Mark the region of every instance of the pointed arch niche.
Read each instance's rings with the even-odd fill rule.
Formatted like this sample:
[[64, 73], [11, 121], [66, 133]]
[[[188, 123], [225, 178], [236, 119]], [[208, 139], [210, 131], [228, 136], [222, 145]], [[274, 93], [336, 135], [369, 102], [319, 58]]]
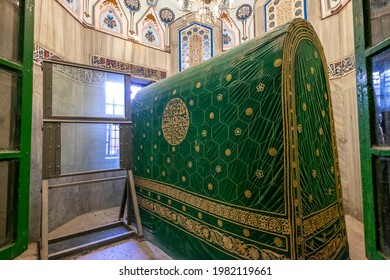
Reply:
[[125, 38], [127, 38], [127, 21], [125, 17], [124, 13], [121, 7], [116, 0], [111, 0], [109, 1], [105, 0], [101, 0], [96, 3], [94, 7], [94, 14], [95, 28], [100, 31]]
[[222, 25], [222, 39], [223, 51], [228, 50], [240, 44], [240, 31], [230, 16], [225, 12], [224, 11], [221, 15]]
[[81, 22], [82, 22], [83, 18], [84, 4], [84, 0], [55, 0], [60, 4], [71, 14], [78, 20]]
[[163, 28], [158, 20], [154, 7], [150, 7], [137, 23], [138, 35], [140, 39], [140, 43], [164, 50], [164, 35]]

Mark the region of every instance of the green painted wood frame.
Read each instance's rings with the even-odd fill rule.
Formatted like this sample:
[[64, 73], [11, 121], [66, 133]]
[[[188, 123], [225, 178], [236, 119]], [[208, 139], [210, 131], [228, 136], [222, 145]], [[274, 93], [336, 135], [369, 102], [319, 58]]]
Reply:
[[29, 198], [30, 170], [31, 125], [32, 119], [32, 83], [33, 47], [34, 25], [34, 0], [20, 1], [20, 17], [19, 42], [19, 54], [21, 58], [20, 64], [0, 57], [0, 68], [14, 72], [19, 75], [19, 85], [18, 92], [21, 96], [21, 104], [18, 110], [21, 110], [20, 125], [20, 148], [17, 150], [0, 150], [0, 161], [5, 160], [17, 159], [19, 162], [19, 171], [17, 191], [17, 196], [13, 221], [13, 235], [12, 242], [0, 248], [0, 259], [13, 259], [27, 249], [28, 245]]
[[353, 7], [355, 46], [356, 78], [357, 78], [357, 95], [359, 126], [361, 169], [363, 196], [364, 230], [365, 237], [366, 255], [368, 259], [387, 259], [378, 249], [378, 242], [375, 210], [376, 206], [374, 187], [375, 176], [373, 168], [373, 156], [379, 156], [390, 157], [390, 148], [377, 147], [372, 145], [375, 131], [372, 129], [375, 124], [372, 78], [371, 74], [372, 72], [371, 58], [375, 55], [390, 47], [390, 37], [374, 45], [371, 45], [370, 17], [370, 1], [366, 0], [353, 0]]

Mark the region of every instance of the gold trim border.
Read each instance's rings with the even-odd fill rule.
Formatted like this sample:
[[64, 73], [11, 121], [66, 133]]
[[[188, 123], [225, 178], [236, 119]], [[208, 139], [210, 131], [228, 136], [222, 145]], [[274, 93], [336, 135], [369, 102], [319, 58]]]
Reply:
[[202, 240], [230, 253], [237, 257], [242, 259], [259, 260], [283, 260], [287, 259], [284, 255], [276, 253], [270, 250], [260, 249], [252, 244], [249, 244], [237, 238], [230, 236], [224, 234], [182, 214], [174, 211], [157, 203], [144, 198], [140, 196], [137, 196], [140, 206], [145, 209], [178, 226], [183, 230], [189, 232]]
[[311, 217], [303, 222], [304, 232], [304, 236], [306, 237], [321, 228], [326, 226], [330, 224], [331, 221], [336, 219], [340, 217], [341, 215], [338, 204], [335, 204], [329, 208]]
[[148, 180], [135, 177], [135, 185], [159, 193], [169, 196], [188, 205], [192, 206], [222, 218], [255, 228], [285, 235], [289, 235], [291, 230], [289, 220], [285, 219], [272, 217], [243, 210], [228, 206], [193, 195], [181, 190], [176, 189], [167, 185]]

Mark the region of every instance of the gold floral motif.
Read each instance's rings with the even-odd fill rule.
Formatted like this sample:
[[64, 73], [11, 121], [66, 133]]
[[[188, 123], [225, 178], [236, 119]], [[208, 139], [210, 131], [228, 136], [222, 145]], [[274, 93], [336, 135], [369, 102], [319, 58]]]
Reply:
[[176, 90], [177, 89], [173, 90], [172, 94], [175, 95], [176, 95]]
[[232, 79], [232, 75], [230, 74], [229, 73], [226, 77], [226, 81], [230, 81]]
[[281, 66], [282, 62], [282, 59], [278, 58], [280, 59], [276, 59], [274, 62], [274, 67], [278, 67]]
[[260, 179], [261, 178], [265, 177], [264, 176], [264, 174], [262, 170], [257, 169], [255, 173], [255, 176]]
[[246, 190], [244, 193], [245, 197], [249, 198], [253, 195], [252, 194], [250, 190]]
[[210, 119], [214, 119], [215, 116], [213, 112], [210, 112], [209, 117]]
[[269, 250], [263, 250], [258, 248], [252, 244], [249, 244], [235, 237], [225, 235], [223, 232], [220, 232], [186, 216], [182, 213], [178, 213], [157, 203], [148, 200], [138, 196], [140, 206], [154, 213], [171, 222], [172, 222], [183, 230], [185, 230], [211, 244], [229, 252], [230, 253], [242, 259], [258, 259], [277, 260], [286, 259], [286, 257], [280, 254], [278, 254]]
[[150, 169], [148, 167], [147, 170], [146, 170], [148, 174], [150, 173]]
[[200, 89], [199, 88], [201, 87], [201, 83], [199, 81], [196, 85], [196, 88]]
[[334, 169], [333, 165], [330, 169], [330, 171], [333, 175], [334, 173]]
[[321, 250], [317, 252], [314, 256], [310, 257], [310, 259], [315, 260], [328, 260], [335, 256], [334, 255], [341, 247], [345, 247], [347, 244], [347, 236], [342, 233], [340, 233], [334, 238]]
[[326, 91], [324, 94], [325, 101], [326, 100], [328, 99], [328, 95]]
[[172, 98], [167, 104], [164, 110], [162, 120], [162, 129], [164, 137], [167, 142], [172, 145], [176, 145], [181, 143], [185, 138], [187, 134], [189, 126], [189, 115], [188, 110], [184, 102], [179, 98]]
[[313, 67], [310, 67], [310, 72], [313, 76], [315, 71]]
[[150, 156], [150, 161], [153, 161], [154, 157], [153, 159], [153, 156]]
[[274, 239], [274, 243], [278, 248], [279, 246], [279, 248], [283, 246], [283, 242], [279, 237], [275, 237]]
[[338, 218], [341, 214], [337, 203], [329, 208], [315, 215], [304, 221], [303, 225], [304, 231], [304, 235], [305, 237], [315, 232], [319, 229], [324, 227], [331, 223], [334, 219]]
[[297, 129], [300, 134], [302, 131], [302, 125], [300, 124], [298, 124]]
[[320, 126], [319, 130], [319, 134], [322, 135], [323, 135], [323, 130]]
[[258, 92], [260, 92], [264, 91], [265, 87], [265, 84], [261, 83], [259, 84], [258, 84], [256, 88]]
[[269, 155], [272, 156], [276, 156], [277, 151], [276, 150], [275, 148], [270, 148], [269, 151]]
[[312, 175], [314, 179], [317, 175], [317, 174], [316, 170], [312, 170]]
[[207, 136], [207, 131], [205, 130], [202, 131], [202, 136], [205, 137]]
[[245, 237], [249, 237], [250, 235], [250, 233], [248, 229], [243, 229], [243, 234]]
[[251, 108], [247, 108], [245, 112], [246, 115], [248, 116], [252, 115], [253, 111], [253, 109]]
[[307, 87], [307, 91], [311, 91], [311, 86], [308, 82], [306, 86]]
[[202, 213], [198, 212], [198, 218], [201, 219], [202, 219], [203, 216]]
[[320, 150], [318, 149], [316, 149], [316, 156], [319, 157], [320, 155]]
[[182, 211], [186, 212], [184, 211], [186, 211], [186, 206], [184, 204], [182, 207]]
[[192, 168], [193, 164], [190, 160], [187, 165], [189, 168]]
[[220, 220], [218, 220], [217, 223], [219, 227], [222, 227], [223, 226], [223, 222]]
[[314, 240], [313, 239], [310, 241], [310, 245], [313, 249], [315, 245], [315, 244]]
[[158, 200], [161, 200], [161, 196], [159, 194], [157, 197]]
[[176, 147], [174, 146], [171, 148], [172, 152], [175, 152], [176, 151]]
[[162, 176], [165, 177], [166, 176], [166, 172], [164, 171], [162, 171]]
[[208, 190], [212, 190], [213, 188], [213, 184], [212, 183], [208, 183]]
[[198, 152], [200, 151], [200, 146], [198, 145], [195, 146], [195, 151]]
[[316, 50], [314, 53], [314, 57], [317, 58], [318, 58], [318, 52]]
[[185, 182], [186, 182], [186, 177], [184, 176], [182, 176], [182, 181]]
[[302, 107], [305, 112], [307, 110], [307, 106], [306, 103], [304, 103], [303, 102]]
[[313, 201], [313, 196], [310, 194], [308, 198], [310, 203], [311, 202]]
[[171, 159], [170, 158], [166, 158], [168, 159], [166, 160], [168, 164], [171, 163]]
[[326, 115], [326, 113], [323, 109], [321, 112], [323, 119]]
[[[289, 220], [281, 218], [275, 218], [257, 213], [253, 213], [249, 211], [218, 203], [201, 197], [197, 197], [184, 191], [173, 188], [168, 185], [136, 177], [135, 178], [135, 183], [137, 187], [142, 187], [162, 194], [169, 195], [177, 200], [202, 210], [202, 211], [207, 212], [238, 223], [264, 230], [286, 235], [286, 234], [290, 234], [291, 230]], [[207, 184], [210, 191], [213, 187], [212, 183]], [[271, 220], [275, 220], [274, 222], [270, 223]], [[274, 226], [275, 222], [278, 226]]]
[[171, 199], [168, 199], [168, 204], [171, 205], [172, 203]]
[[241, 128], [236, 128], [235, 131], [234, 130], [236, 136], [240, 136], [242, 131]]
[[217, 165], [215, 169], [216, 172], [219, 173], [223, 170], [222, 169], [220, 165]]
[[154, 149], [157, 149], [157, 145], [155, 143], [154, 145]]
[[230, 156], [231, 154], [231, 150], [230, 149], [226, 149], [225, 152], [225, 153], [226, 156]]
[[194, 100], [191, 99], [189, 102], [189, 105], [192, 106], [194, 105]]

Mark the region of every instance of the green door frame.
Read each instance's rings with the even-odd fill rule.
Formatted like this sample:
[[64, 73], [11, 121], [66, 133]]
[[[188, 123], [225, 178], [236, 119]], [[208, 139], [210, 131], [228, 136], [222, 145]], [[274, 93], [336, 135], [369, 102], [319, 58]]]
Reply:
[[390, 47], [390, 37], [373, 46], [371, 45], [370, 18], [370, 9], [368, 0], [353, 0], [354, 31], [355, 41], [355, 57], [356, 69], [358, 110], [359, 124], [360, 149], [363, 196], [364, 228], [366, 252], [367, 259], [387, 259], [378, 249], [376, 218], [375, 211], [376, 207], [374, 189], [374, 183], [375, 177], [373, 174], [373, 156], [383, 156], [390, 157], [390, 149], [379, 148], [372, 145], [373, 133], [372, 125], [375, 125], [373, 91], [371, 71], [372, 68], [370, 59], [375, 55]]
[[19, 150], [0, 150], [0, 161], [16, 159], [19, 161], [19, 172], [17, 190], [16, 203], [14, 207], [15, 213], [13, 220], [13, 231], [12, 242], [0, 248], [0, 259], [12, 259], [19, 255], [27, 249], [28, 245], [29, 200], [30, 168], [31, 127], [32, 119], [32, 79], [34, 27], [34, 0], [20, 1], [20, 17], [19, 50], [22, 62], [18, 63], [2, 58], [0, 52], [0, 68], [17, 73], [19, 76], [19, 82], [18, 93], [21, 99], [21, 106], [17, 109], [21, 111], [20, 124], [20, 146]]

